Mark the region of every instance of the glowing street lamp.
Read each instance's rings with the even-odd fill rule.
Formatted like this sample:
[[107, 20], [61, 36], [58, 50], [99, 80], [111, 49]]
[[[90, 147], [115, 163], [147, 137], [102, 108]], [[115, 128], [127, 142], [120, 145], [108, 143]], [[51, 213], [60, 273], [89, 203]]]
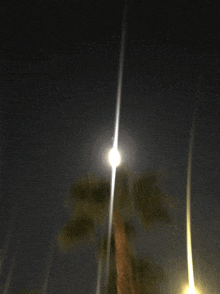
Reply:
[[117, 149], [114, 148], [110, 150], [109, 155], [109, 162], [110, 162], [112, 167], [117, 167], [120, 163], [121, 160], [120, 155]]

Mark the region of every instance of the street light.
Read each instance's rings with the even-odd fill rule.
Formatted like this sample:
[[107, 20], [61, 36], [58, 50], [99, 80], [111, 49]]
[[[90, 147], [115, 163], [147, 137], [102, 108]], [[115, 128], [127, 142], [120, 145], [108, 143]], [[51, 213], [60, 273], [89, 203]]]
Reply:
[[109, 161], [112, 167], [117, 167], [120, 163], [121, 160], [120, 155], [117, 149], [113, 148], [112, 148], [109, 153]]

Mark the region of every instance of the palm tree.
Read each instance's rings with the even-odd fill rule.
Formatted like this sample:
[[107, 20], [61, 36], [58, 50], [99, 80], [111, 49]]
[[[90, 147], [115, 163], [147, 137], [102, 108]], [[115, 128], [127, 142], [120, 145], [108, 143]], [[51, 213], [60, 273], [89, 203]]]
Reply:
[[[171, 225], [171, 218], [165, 205], [169, 203], [169, 195], [162, 184], [162, 175], [160, 171], [146, 172], [138, 176], [134, 175], [126, 167], [120, 167], [117, 172], [115, 188], [114, 215], [114, 234], [112, 237], [111, 253], [115, 262], [111, 266], [111, 270], [108, 284], [106, 289], [107, 293], [127, 294], [150, 293], [158, 293], [156, 285], [163, 275], [160, 269], [147, 259], [143, 260], [138, 260], [132, 252], [130, 244], [134, 236], [135, 230], [132, 224], [132, 217], [139, 216], [140, 223], [147, 232], [156, 222], [164, 222]], [[76, 249], [83, 242], [89, 243], [94, 240], [96, 226], [105, 226], [108, 221], [108, 216], [110, 189], [110, 181], [104, 178], [99, 178], [93, 175], [78, 179], [69, 189], [66, 199], [66, 206], [70, 208], [70, 216], [58, 235], [58, 242], [60, 247], [64, 252], [72, 248]], [[100, 237], [97, 257], [100, 263], [106, 257], [107, 235]], [[132, 187], [130, 187], [130, 179], [132, 179]]]

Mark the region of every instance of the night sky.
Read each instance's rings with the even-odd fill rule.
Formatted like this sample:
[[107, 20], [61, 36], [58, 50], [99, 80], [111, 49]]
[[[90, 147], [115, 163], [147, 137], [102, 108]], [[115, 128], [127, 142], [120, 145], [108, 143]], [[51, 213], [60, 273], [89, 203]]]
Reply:
[[[0, 26], [1, 30], [0, 66], [1, 116], [1, 173], [0, 248], [6, 251], [0, 282], [1, 288], [5, 283], [15, 256], [15, 264], [10, 285], [10, 291], [35, 288], [42, 289], [45, 280], [47, 265], [51, 255], [52, 265], [49, 277], [48, 291], [55, 294], [62, 293], [73, 294], [95, 293], [97, 276], [96, 243], [86, 246], [71, 254], [62, 255], [57, 247], [51, 248], [55, 236], [68, 217], [68, 210], [63, 206], [68, 187], [80, 176], [88, 172], [93, 172], [111, 178], [111, 169], [107, 160], [107, 154], [113, 143], [116, 98], [122, 21], [124, 2], [120, 0], [31, 1], [16, 1], [6, 0], [1, 6]], [[219, 196], [220, 186], [220, 115], [220, 33], [220, 12], [217, 1], [194, 1], [130, 0], [128, 4], [127, 26], [119, 140], [119, 147], [123, 160], [134, 173], [163, 167], [169, 174], [167, 185], [176, 202], [176, 208], [172, 213], [175, 223], [174, 228], [158, 225], [146, 234], [136, 223], [137, 235], [135, 242], [138, 254], [148, 255], [164, 268], [168, 280], [161, 286], [161, 294], [183, 293], [183, 288], [187, 283], [187, 271], [185, 217], [186, 185], [188, 155], [191, 126], [195, 109], [195, 136], [192, 166], [192, 239], [195, 281], [202, 294], [220, 294], [220, 200]]]

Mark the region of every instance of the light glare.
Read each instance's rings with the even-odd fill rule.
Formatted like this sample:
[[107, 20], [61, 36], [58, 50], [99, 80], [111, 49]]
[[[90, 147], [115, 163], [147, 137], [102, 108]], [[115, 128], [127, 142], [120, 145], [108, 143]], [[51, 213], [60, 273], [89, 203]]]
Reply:
[[187, 292], [186, 290], [186, 294], [200, 294], [194, 289], [196, 288], [188, 287]]
[[188, 277], [189, 287], [187, 293], [188, 294], [196, 294], [195, 288], [194, 285], [194, 279], [193, 264], [192, 251], [191, 230], [191, 179], [192, 159], [192, 154], [194, 135], [194, 120], [195, 116], [194, 115], [193, 122], [191, 132], [190, 144], [188, 162], [187, 180], [186, 199], [186, 217], [187, 237], [187, 252], [188, 272]]
[[113, 148], [113, 149], [110, 150], [109, 156], [109, 160], [112, 166], [113, 167], [117, 167], [120, 163], [120, 155], [118, 151], [119, 150], [117, 150]]

